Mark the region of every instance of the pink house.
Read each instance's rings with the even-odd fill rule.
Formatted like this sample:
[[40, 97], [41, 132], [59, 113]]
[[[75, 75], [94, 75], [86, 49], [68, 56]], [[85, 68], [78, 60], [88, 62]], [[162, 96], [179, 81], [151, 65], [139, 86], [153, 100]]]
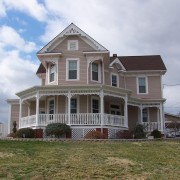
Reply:
[[104, 47], [88, 35], [78, 27], [72, 23], [39, 51], [37, 56], [41, 63], [36, 74], [41, 80], [41, 85], [32, 87], [17, 93], [18, 99], [7, 99], [10, 106], [9, 125], [9, 132], [12, 128], [12, 122], [17, 121], [19, 128], [30, 127], [34, 129], [44, 129], [50, 123], [58, 122], [70, 125], [72, 138], [83, 138], [87, 132], [94, 130], [100, 130], [104, 132], [108, 138], [115, 138], [118, 131], [129, 129], [133, 129], [138, 123], [143, 124], [148, 132], [154, 129], [158, 129], [163, 132], [164, 130], [164, 119], [163, 104], [165, 101], [162, 94], [162, 75], [166, 73], [166, 68], [160, 56], [159, 55], [143, 56], [118, 56], [114, 54], [110, 57], [110, 52]]

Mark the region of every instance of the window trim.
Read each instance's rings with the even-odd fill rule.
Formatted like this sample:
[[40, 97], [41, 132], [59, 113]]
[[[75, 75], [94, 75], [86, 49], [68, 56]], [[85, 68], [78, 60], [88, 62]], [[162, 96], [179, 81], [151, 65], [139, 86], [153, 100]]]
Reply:
[[[142, 111], [142, 122], [145, 123], [149, 122], [149, 108], [145, 107], [147, 108], [143, 108]], [[143, 110], [146, 109], [147, 111], [147, 122], [144, 122], [143, 119]]]
[[[68, 51], [77, 51], [79, 49], [78, 40], [68, 40], [67, 47]], [[75, 42], [76, 44], [76, 48], [74, 49], [70, 49], [70, 44]]]
[[[92, 82], [96, 82], [100, 83], [101, 81], [101, 65], [99, 61], [97, 62], [94, 61], [94, 62], [91, 63], [91, 80]], [[98, 81], [94, 80], [93, 79], [92, 66], [93, 63], [99, 64], [98, 65]]]
[[[76, 114], [80, 113], [79, 112], [79, 104], [80, 106], [79, 101], [79, 96], [75, 96], [71, 98], [71, 100], [74, 99], [76, 99], [77, 103], [77, 113]], [[71, 106], [71, 102], [70, 101], [70, 106]], [[71, 112], [71, 107], [70, 108], [70, 112]], [[72, 114], [73, 114], [75, 113], [70, 113]]]
[[[79, 79], [80, 66], [79, 62], [79, 58], [67, 58], [66, 61], [66, 81], [78, 81]], [[69, 79], [69, 61], [77, 61], [77, 79]]]
[[[57, 64], [55, 63], [49, 63], [48, 66], [48, 84], [52, 84], [56, 83], [57, 79]], [[50, 79], [50, 69], [51, 65], [54, 65], [55, 70], [54, 71], [54, 81], [51, 82]]]
[[[141, 95], [142, 94], [148, 94], [148, 77], [146, 76], [137, 76], [136, 79], [137, 93], [137, 94]], [[139, 92], [139, 78], [145, 78], [145, 82], [146, 92], [144, 93]]]
[[[119, 87], [119, 75], [115, 73], [111, 73], [110, 77], [111, 76], [110, 80], [111, 78], [111, 86], [114, 87]], [[113, 75], [116, 76], [117, 80], [117, 86], [113, 86], [112, 83], [112, 77]]]
[[93, 100], [98, 100], [99, 106], [99, 111], [98, 109], [99, 112], [97, 113], [100, 113], [100, 107], [101, 109], [100, 104], [100, 98], [95, 96], [91, 96], [91, 113], [93, 113]]
[[56, 114], [56, 110], [55, 97], [50, 97], [52, 98], [48, 98], [47, 103], [47, 111], [49, 115], [49, 104], [52, 99], [54, 102], [54, 114]]

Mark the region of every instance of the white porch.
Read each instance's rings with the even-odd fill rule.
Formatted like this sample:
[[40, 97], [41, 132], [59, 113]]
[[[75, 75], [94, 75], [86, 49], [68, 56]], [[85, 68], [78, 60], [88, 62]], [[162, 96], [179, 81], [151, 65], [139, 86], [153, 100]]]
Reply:
[[29, 116], [21, 118], [20, 123], [20, 128], [33, 127], [31, 128], [40, 127], [44, 127], [52, 123], [63, 123], [67, 124], [71, 126], [104, 126], [111, 126], [118, 127], [127, 128], [125, 121], [124, 116], [108, 114], [103, 114], [103, 116], [99, 113], [80, 113], [78, 114], [70, 114], [70, 119], [69, 117], [68, 119], [68, 114], [39, 114], [38, 117], [38, 122], [36, 122], [36, 115]]

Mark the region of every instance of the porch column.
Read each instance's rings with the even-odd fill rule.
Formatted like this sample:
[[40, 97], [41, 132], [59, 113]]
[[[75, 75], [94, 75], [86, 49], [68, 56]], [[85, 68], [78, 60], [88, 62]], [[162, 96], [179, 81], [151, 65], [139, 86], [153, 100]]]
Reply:
[[127, 101], [127, 97], [125, 97], [124, 100], [124, 123], [125, 127], [129, 128], [128, 127], [128, 110], [127, 105], [128, 107]]
[[163, 106], [161, 102], [160, 107], [160, 118], [161, 126], [160, 131], [163, 132], [164, 130], [164, 124], [163, 111]]
[[19, 103], [20, 103], [19, 114], [19, 130], [21, 128], [21, 124], [22, 110], [22, 100], [20, 98]]
[[102, 90], [100, 93], [100, 102], [101, 112], [100, 110], [101, 116], [101, 132], [103, 133], [104, 117], [104, 94]]
[[72, 96], [70, 92], [69, 92], [67, 96], [68, 98], [68, 125], [70, 125], [70, 121], [71, 109], [71, 98]]
[[36, 128], [38, 126], [38, 122], [39, 112], [39, 92], [37, 92], [36, 97]]

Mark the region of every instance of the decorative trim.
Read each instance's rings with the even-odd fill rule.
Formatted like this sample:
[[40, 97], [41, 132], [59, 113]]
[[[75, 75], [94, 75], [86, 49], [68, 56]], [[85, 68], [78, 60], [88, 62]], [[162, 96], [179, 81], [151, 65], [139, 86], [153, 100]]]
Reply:
[[[120, 65], [123, 71], [126, 71], [125, 67], [123, 65], [119, 59], [117, 58], [115, 59], [111, 62], [109, 66], [110, 68], [113, 67], [114, 64], [116, 63]], [[121, 71], [120, 69], [119, 71]]]

